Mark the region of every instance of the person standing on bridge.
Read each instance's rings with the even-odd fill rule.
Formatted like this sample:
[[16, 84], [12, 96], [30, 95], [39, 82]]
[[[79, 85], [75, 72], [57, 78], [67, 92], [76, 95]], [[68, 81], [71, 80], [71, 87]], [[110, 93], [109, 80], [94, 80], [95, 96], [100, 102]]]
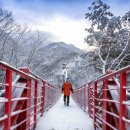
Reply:
[[[70, 98], [70, 93], [72, 92], [72, 93], [74, 93], [73, 88], [72, 88], [72, 84], [68, 81], [68, 78], [67, 79], [66, 82], [64, 82], [62, 87], [62, 92], [64, 94], [64, 98], [63, 98], [64, 99], [64, 105], [66, 105], [69, 106], [69, 98]], [[67, 102], [66, 102], [66, 99], [67, 99]], [[67, 104], [66, 104], [67, 103]]]

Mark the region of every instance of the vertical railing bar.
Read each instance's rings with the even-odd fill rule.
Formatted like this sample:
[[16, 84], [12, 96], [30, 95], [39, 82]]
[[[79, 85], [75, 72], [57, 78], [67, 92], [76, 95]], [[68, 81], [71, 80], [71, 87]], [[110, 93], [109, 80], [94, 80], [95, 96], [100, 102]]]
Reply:
[[5, 114], [9, 117], [5, 120], [4, 129], [5, 130], [10, 130], [11, 126], [11, 105], [12, 91], [12, 71], [8, 69], [6, 71], [6, 84], [8, 84], [8, 87], [5, 88], [5, 98], [8, 99], [8, 102], [5, 103]]
[[34, 103], [35, 107], [34, 108], [34, 130], [36, 128], [37, 120], [37, 100], [38, 90], [37, 92], [38, 86], [38, 82], [39, 81], [35, 80], [34, 93], [34, 98], [35, 96]]
[[119, 120], [119, 130], [126, 130], [126, 125], [124, 120], [121, 119], [124, 117], [126, 117], [126, 105], [122, 103], [124, 102], [122, 101], [126, 101], [126, 89], [123, 89], [124, 86], [126, 86], [126, 74], [124, 71], [122, 74], [121, 72], [120, 79], [120, 107]]
[[[103, 100], [105, 101], [102, 101], [102, 108], [103, 110], [107, 110], [107, 101]], [[107, 89], [108, 82], [109, 81], [105, 80], [103, 82], [103, 88], [101, 89], [104, 89], [102, 90]], [[102, 116], [103, 120], [107, 121], [107, 113], [103, 111], [102, 114]], [[103, 121], [102, 126], [103, 130], [105, 130], [109, 129], [107, 124], [104, 122]], [[107, 99], [107, 91], [103, 91], [102, 92], [102, 97], [103, 99]]]
[[84, 111], [86, 111], [86, 106], [87, 108], [86, 104], [86, 100], [87, 102], [86, 98], [87, 88], [85, 84], [84, 96]]
[[88, 83], [88, 112], [90, 117], [90, 97], [89, 99], [90, 95], [90, 83]]
[[[26, 92], [28, 93], [26, 93], [28, 98], [30, 99], [31, 97], [32, 84], [32, 80], [31, 79], [27, 79], [27, 87], [31, 89], [27, 89]], [[26, 108], [24, 109], [29, 108], [31, 107], [31, 100], [27, 100], [26, 103]], [[26, 128], [30, 127], [30, 118], [25, 122], [26, 124]], [[27, 110], [26, 113], [26, 118], [27, 118], [31, 115], [30, 110]], [[22, 126], [21, 125], [21, 127], [22, 127]]]
[[43, 115], [44, 109], [45, 97], [45, 81], [42, 81], [42, 95], [41, 102], [42, 100], [41, 108], [42, 106], [41, 113], [41, 117]]
[[94, 120], [94, 129], [96, 130], [96, 113], [97, 109], [96, 111], [97, 100], [96, 102], [97, 94], [97, 82], [95, 82], [94, 85], [94, 116], [93, 114]]

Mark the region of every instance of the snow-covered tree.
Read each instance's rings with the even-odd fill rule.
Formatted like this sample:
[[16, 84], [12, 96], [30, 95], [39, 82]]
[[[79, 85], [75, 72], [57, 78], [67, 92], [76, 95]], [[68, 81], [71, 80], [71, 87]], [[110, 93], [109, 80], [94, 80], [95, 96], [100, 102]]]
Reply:
[[22, 54], [22, 56], [24, 59], [22, 63], [22, 67], [23, 65], [28, 67], [34, 71], [36, 70], [34, 69], [39, 69], [39, 67], [41, 63], [41, 50], [46, 40], [46, 38], [43, 32], [37, 31], [29, 31], [27, 36], [23, 38], [25, 39], [23, 40], [27, 41], [21, 45], [23, 49]]
[[96, 52], [91, 53], [93, 57], [93, 62], [96, 66], [96, 68], [101, 69], [102, 69], [102, 73], [104, 73], [105, 75], [106, 70], [113, 69], [111, 70], [115, 70], [121, 67], [122, 67], [122, 62], [127, 58], [130, 56], [130, 54], [128, 50], [130, 42], [129, 40], [130, 36], [129, 30], [130, 28], [130, 11], [125, 14], [125, 15], [121, 17], [119, 16], [115, 16], [109, 11], [110, 7], [111, 6], [109, 6], [101, 1], [102, 0], [98, 0], [94, 2], [93, 2], [91, 6], [89, 7], [88, 8], [89, 12], [85, 14], [86, 16], [85, 18], [91, 22], [91, 27], [86, 29], [89, 33], [89, 34], [85, 40], [90, 46], [95, 46], [96, 49], [94, 51]]

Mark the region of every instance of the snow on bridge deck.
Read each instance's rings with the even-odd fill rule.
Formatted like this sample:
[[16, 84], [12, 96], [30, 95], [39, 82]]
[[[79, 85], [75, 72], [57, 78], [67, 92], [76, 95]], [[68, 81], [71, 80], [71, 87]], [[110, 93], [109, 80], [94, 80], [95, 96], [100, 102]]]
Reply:
[[94, 130], [93, 126], [93, 122], [92, 120], [87, 113], [83, 112], [83, 110], [79, 108], [75, 102], [74, 102], [72, 98], [70, 98], [70, 106], [64, 106], [63, 102], [63, 98], [60, 98], [60, 99], [49, 111], [45, 112], [43, 116], [38, 122], [36, 130]]

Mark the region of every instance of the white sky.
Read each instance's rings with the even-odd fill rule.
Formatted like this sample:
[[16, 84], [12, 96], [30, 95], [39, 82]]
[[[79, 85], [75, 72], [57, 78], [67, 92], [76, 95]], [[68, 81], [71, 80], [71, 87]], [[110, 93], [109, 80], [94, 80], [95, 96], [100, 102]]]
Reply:
[[[85, 12], [83, 13], [81, 18], [72, 18], [72, 17], [61, 12], [50, 12], [50, 15], [47, 11], [42, 13], [41, 8], [40, 13], [37, 8], [36, 11], [31, 8], [31, 9], [21, 5], [14, 0], [10, 1], [11, 0], [0, 0], [3, 4], [3, 8], [8, 10], [12, 12], [15, 20], [19, 23], [22, 24], [26, 23], [27, 24], [28, 24], [30, 28], [42, 31], [51, 33], [55, 38], [55, 42], [58, 41], [58, 42], [60, 41], [64, 42], [68, 44], [72, 44], [79, 48], [83, 49], [87, 48], [87, 44], [85, 43], [84, 42], [84, 38], [86, 37], [87, 33], [85, 30], [85, 29], [87, 26], [84, 16]], [[49, 6], [48, 8], [50, 8]], [[57, 7], [58, 9], [58, 6]]]
[[[84, 39], [87, 35], [87, 33], [85, 30], [89, 25], [89, 24], [85, 19], [85, 14], [87, 11], [88, 6], [90, 6], [93, 0], [0, 0], [0, 7], [1, 7], [10, 11], [12, 11], [14, 18], [18, 23], [23, 24], [25, 23], [29, 25], [32, 29], [36, 29], [52, 34], [55, 38], [54, 37], [55, 42], [57, 41], [61, 41], [70, 44], [72, 44], [79, 48], [84, 49], [88, 48], [86, 43], [84, 43]], [[125, 13], [129, 10], [130, 4], [130, 0], [103, 0], [111, 6], [111, 10], [117, 15], [121, 15]]]
[[87, 32], [85, 31], [86, 25], [85, 21], [84, 19], [80, 20], [76, 20], [70, 19], [66, 17], [57, 17], [59, 16], [56, 17], [52, 19], [47, 21], [43, 20], [41, 20], [39, 24], [37, 26], [33, 26], [32, 24], [33, 29], [36, 29], [47, 32], [50, 32], [56, 37], [57, 41], [64, 41], [64, 42], [69, 44], [73, 44], [78, 47], [84, 49], [82, 48], [86, 48], [86, 43], [84, 43], [84, 39], [86, 36]]

